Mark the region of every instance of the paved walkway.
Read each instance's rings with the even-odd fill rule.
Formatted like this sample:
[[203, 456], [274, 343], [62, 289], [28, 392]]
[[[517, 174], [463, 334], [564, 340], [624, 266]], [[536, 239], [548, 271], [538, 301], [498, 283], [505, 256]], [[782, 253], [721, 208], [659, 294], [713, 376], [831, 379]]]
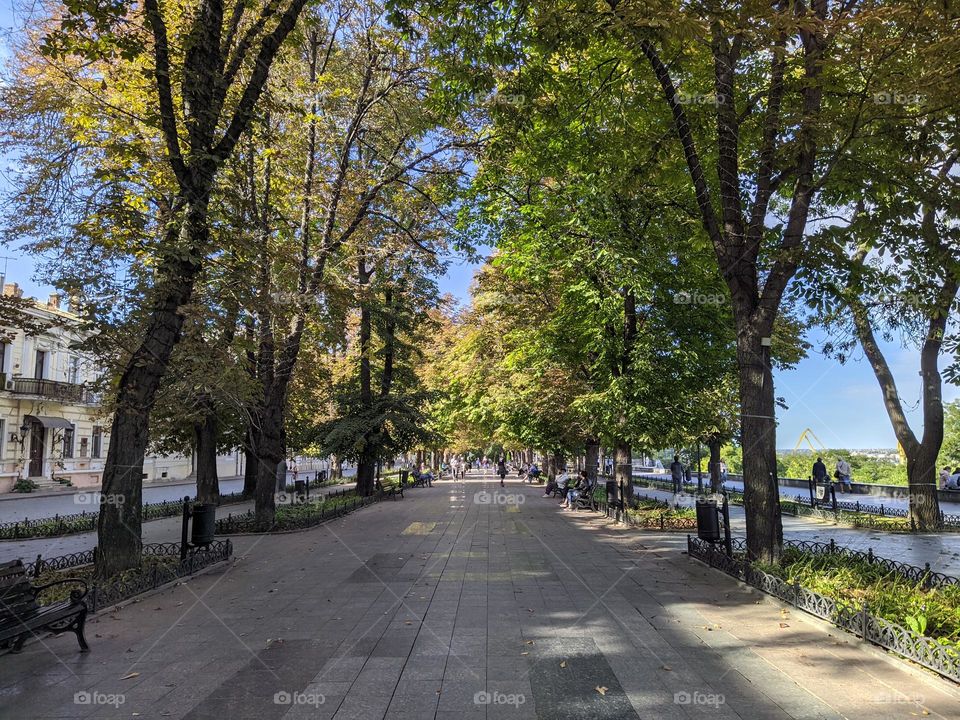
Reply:
[[616, 528], [594, 513], [565, 512], [538, 496], [542, 489], [509, 482], [503, 498], [494, 482], [470, 477], [410, 491], [404, 501], [384, 502], [307, 532], [238, 540], [236, 562], [94, 620], [87, 628], [93, 652], [81, 656], [69, 635], [29, 645], [19, 657], [0, 657], [0, 719], [91, 718], [285, 719], [444, 720], [512, 718], [625, 720], [631, 718], [861, 718], [958, 717], [959, 688], [895, 661], [845, 635], [791, 611], [682, 555], [683, 538]]

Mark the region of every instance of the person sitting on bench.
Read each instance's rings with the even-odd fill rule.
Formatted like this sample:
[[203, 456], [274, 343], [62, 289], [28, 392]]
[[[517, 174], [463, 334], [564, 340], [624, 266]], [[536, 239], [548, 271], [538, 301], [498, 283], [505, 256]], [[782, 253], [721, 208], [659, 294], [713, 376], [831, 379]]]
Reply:
[[561, 507], [573, 509], [575, 502], [581, 494], [590, 489], [590, 483], [586, 471], [580, 471], [577, 477], [577, 482], [574, 488], [568, 490], [566, 496], [565, 500]]

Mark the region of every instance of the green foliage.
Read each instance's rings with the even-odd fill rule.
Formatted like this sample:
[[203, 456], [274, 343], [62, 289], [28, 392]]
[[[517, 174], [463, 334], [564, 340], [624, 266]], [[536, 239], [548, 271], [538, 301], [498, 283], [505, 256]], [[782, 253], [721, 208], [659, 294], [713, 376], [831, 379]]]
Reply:
[[946, 644], [960, 645], [960, 586], [952, 585], [934, 589], [926, 589], [921, 582], [910, 582], [898, 574], [875, 563], [850, 559], [838, 554], [812, 554], [790, 549], [785, 551], [780, 567], [763, 566], [762, 569], [810, 590], [834, 599], [840, 604], [858, 610], [865, 604], [873, 614], [925, 634]]
[[39, 485], [29, 478], [19, 478], [12, 487], [12, 492], [23, 493], [30, 493], [39, 488]]

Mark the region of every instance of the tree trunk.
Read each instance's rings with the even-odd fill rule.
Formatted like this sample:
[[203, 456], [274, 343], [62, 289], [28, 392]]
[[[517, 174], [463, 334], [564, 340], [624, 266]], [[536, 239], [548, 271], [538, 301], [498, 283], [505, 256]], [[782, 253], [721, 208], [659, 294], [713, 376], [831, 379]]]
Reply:
[[217, 467], [217, 452], [219, 429], [219, 424], [212, 399], [207, 395], [200, 401], [207, 407], [207, 414], [195, 424], [197, 502], [218, 504], [220, 496]]
[[357, 466], [356, 493], [362, 496], [368, 496], [374, 494], [375, 490], [375, 482], [376, 456], [374, 452], [370, 451], [362, 453], [358, 459]]
[[708, 445], [710, 452], [710, 458], [709, 465], [711, 486], [712, 492], [720, 492], [722, 481], [720, 469], [721, 455], [721, 442], [718, 437], [714, 436], [708, 439]]
[[[167, 258], [158, 269], [157, 299], [141, 343], [128, 362], [119, 382], [108, 453], [103, 472], [101, 510], [98, 517], [96, 577], [104, 579], [139, 565], [141, 548], [142, 490], [143, 462], [149, 439], [149, 413], [173, 351], [180, 338], [184, 317], [178, 310], [190, 300], [200, 263], [198, 255], [182, 253]], [[208, 194], [189, 204], [180, 232], [180, 239], [168, 238], [169, 243], [194, 248], [206, 248], [208, 243], [207, 212]]]
[[255, 505], [255, 523], [258, 530], [267, 531], [273, 527], [275, 520], [275, 497], [277, 490], [277, 468], [284, 459], [283, 430], [282, 432], [284, 402], [271, 395], [266, 398], [266, 403], [260, 412], [261, 430], [256, 446], [257, 454], [257, 481]]
[[617, 440], [614, 447], [615, 463], [615, 474], [614, 479], [618, 484], [618, 488], [622, 482], [624, 501], [629, 503], [633, 496], [632, 469], [632, 448], [629, 442], [622, 440]]
[[258, 459], [256, 449], [257, 434], [252, 428], [248, 428], [247, 437], [247, 443], [243, 449], [245, 460], [244, 473], [243, 496], [246, 498], [253, 498], [256, 492], [258, 473]]
[[598, 462], [600, 450], [599, 442], [595, 437], [587, 440], [586, 445], [584, 465], [588, 478], [592, 484], [596, 484], [598, 475]]
[[938, 489], [939, 479], [936, 465], [939, 448], [935, 451], [921, 445], [917, 447], [915, 455], [907, 455], [907, 472], [909, 491], [909, 502], [911, 519], [918, 530], [922, 532], [937, 531], [941, 526], [941, 513], [939, 505]]
[[333, 455], [331, 458], [331, 464], [330, 479], [341, 480], [343, 476], [343, 470], [342, 468], [343, 464], [342, 460], [339, 456]]
[[750, 559], [772, 564], [778, 561], [782, 551], [783, 537], [777, 473], [776, 446], [775, 400], [771, 368], [769, 361], [769, 348], [761, 345], [761, 335], [748, 332], [738, 335], [737, 354], [740, 383], [740, 401], [742, 420], [742, 437], [744, 500], [748, 554]]

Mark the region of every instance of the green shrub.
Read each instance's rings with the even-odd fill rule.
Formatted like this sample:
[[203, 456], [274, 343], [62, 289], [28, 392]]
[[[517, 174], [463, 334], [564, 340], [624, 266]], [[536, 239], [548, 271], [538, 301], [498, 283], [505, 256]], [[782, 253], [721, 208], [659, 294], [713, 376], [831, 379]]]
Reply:
[[873, 614], [895, 623], [905, 626], [947, 644], [960, 643], [960, 586], [955, 585], [928, 589], [920, 582], [910, 581], [878, 564], [852, 558], [839, 554], [812, 554], [793, 549], [786, 549], [779, 566], [757, 565], [760, 569], [812, 591], [831, 598], [841, 605], [860, 609], [865, 603]]

